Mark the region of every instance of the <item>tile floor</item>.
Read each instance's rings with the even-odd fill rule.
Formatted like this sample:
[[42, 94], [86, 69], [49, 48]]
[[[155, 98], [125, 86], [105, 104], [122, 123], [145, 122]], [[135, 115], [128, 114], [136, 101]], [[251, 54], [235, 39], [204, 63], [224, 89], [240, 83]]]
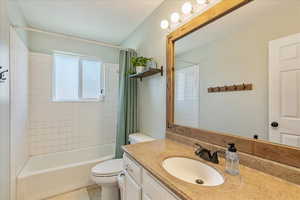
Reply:
[[72, 192], [62, 194], [51, 198], [50, 198], [44, 200], [101, 200], [100, 197], [101, 191], [100, 187], [96, 186], [91, 186], [89, 187], [80, 189], [72, 191]]

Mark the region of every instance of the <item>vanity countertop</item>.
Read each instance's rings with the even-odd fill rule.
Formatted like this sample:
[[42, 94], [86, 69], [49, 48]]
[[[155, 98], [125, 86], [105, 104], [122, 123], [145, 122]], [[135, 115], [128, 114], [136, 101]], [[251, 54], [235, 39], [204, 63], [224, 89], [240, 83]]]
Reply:
[[[194, 155], [193, 147], [167, 139], [154, 141], [124, 146], [123, 149], [126, 152], [141, 165], [179, 197], [185, 200], [267, 200], [300, 200], [300, 186], [261, 172], [257, 170], [241, 165], [240, 166], [240, 170], [241, 176], [231, 176], [223, 172], [225, 163], [224, 159], [220, 158], [220, 164], [215, 164], [207, 162]], [[163, 160], [170, 157], [178, 157], [178, 156], [190, 158], [203, 162], [215, 168], [224, 176], [225, 180], [224, 184], [212, 187], [198, 185], [185, 182], [172, 176], [165, 171], [162, 166]]]

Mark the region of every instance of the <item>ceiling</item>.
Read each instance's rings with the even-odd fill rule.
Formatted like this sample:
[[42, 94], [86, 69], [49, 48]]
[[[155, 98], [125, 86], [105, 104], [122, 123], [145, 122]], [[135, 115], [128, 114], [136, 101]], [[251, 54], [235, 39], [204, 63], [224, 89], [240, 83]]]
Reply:
[[300, 0], [257, 0], [259, 1], [254, 1], [225, 16], [196, 31], [181, 39], [175, 42], [175, 53], [177, 57], [188, 52], [192, 50], [208, 44], [213, 41], [217, 40], [237, 30], [245, 28], [247, 24], [253, 22], [251, 21], [259, 20], [262, 16], [267, 15], [273, 16], [275, 13], [279, 13], [286, 8], [288, 10], [292, 8], [300, 10]]
[[129, 36], [137, 27], [140, 24], [164, 1], [162, 0], [13, 0], [17, 3], [24, 16], [28, 26], [44, 30], [61, 33], [77, 36], [89, 39], [112, 43], [113, 44], [119, 44]]

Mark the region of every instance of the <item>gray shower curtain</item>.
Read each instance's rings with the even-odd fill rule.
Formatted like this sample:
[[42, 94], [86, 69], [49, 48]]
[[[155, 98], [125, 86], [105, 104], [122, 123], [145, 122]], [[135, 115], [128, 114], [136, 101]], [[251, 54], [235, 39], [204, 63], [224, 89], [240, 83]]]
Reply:
[[127, 144], [128, 144], [128, 140], [129, 134], [133, 133], [138, 131], [137, 118], [137, 80], [128, 78], [128, 72], [131, 67], [132, 69], [131, 58], [138, 55], [134, 50], [120, 50], [119, 63], [120, 68], [119, 81], [119, 88], [118, 111], [117, 131], [116, 142], [116, 153], [115, 158], [121, 158], [123, 153], [121, 146]]

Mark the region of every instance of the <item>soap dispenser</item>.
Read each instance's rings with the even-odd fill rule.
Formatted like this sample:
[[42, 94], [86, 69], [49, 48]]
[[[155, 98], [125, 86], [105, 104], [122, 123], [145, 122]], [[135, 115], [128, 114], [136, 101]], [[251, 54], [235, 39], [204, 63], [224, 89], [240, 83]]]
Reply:
[[225, 172], [226, 172], [231, 175], [239, 175], [239, 158], [237, 152], [237, 150], [234, 143], [228, 143], [229, 146], [226, 152], [225, 159], [226, 159]]

